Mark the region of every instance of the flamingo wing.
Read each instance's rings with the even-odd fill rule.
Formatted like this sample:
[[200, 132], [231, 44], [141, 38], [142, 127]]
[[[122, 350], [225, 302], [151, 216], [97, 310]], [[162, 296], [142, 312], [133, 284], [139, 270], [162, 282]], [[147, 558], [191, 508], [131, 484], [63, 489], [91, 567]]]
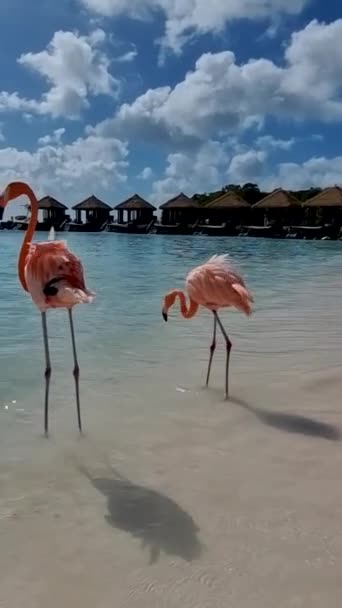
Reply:
[[53, 241], [51, 242], [39, 243], [31, 244], [29, 252], [26, 267], [26, 279], [29, 290], [34, 301], [41, 310], [51, 307], [69, 307], [81, 302], [91, 302], [94, 294], [87, 289], [85, 285], [84, 274], [82, 264], [79, 258], [70, 252], [63, 241]]
[[189, 274], [186, 281], [187, 289], [190, 297], [200, 304], [212, 310], [222, 307], [226, 307], [233, 306], [248, 315], [252, 313], [252, 306], [253, 298], [244, 281], [240, 274], [236, 271], [226, 255], [214, 255], [206, 263], [192, 270]]

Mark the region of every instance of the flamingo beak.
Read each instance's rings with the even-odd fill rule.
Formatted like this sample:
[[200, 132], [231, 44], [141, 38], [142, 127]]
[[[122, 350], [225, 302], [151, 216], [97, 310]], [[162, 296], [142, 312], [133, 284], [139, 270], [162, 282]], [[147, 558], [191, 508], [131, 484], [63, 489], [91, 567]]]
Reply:
[[163, 309], [162, 314], [163, 318], [166, 323], [168, 321], [168, 317], [167, 312], [166, 313]]

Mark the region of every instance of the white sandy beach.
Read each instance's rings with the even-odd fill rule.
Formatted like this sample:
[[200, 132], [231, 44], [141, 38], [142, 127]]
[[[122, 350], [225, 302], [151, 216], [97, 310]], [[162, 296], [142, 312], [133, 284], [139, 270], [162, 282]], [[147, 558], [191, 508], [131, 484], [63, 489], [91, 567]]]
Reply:
[[[144, 416], [143, 401], [151, 397], [151, 390], [142, 390], [135, 403], [118, 404], [115, 426], [109, 426], [110, 406], [97, 424], [95, 409], [87, 413], [87, 435], [79, 440], [70, 415], [68, 425], [55, 422], [51, 439], [45, 440], [30, 426], [26, 442], [35, 444], [31, 454], [26, 445], [26, 461], [14, 458], [1, 468], [0, 540], [1, 604], [4, 608], [56, 608], [61, 606], [147, 608], [175, 607], [304, 608], [339, 607], [341, 599], [340, 567], [342, 556], [341, 520], [342, 514], [342, 452], [339, 431], [342, 427], [341, 396], [342, 386], [340, 366], [318, 374], [303, 374], [301, 382], [294, 372], [288, 382], [268, 384], [255, 373], [255, 385], [244, 386], [240, 373], [231, 389], [240, 397], [226, 404], [219, 389], [179, 392], [166, 383], [161, 408], [151, 416]], [[214, 374], [215, 387], [219, 384], [218, 373]]]

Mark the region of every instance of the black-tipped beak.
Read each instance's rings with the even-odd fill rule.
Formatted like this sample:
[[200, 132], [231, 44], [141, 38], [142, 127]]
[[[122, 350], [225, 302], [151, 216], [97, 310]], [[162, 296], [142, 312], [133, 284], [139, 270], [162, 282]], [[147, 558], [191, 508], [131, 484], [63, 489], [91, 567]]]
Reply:
[[162, 314], [164, 321], [166, 322], [168, 321], [168, 317], [167, 313], [163, 311]]

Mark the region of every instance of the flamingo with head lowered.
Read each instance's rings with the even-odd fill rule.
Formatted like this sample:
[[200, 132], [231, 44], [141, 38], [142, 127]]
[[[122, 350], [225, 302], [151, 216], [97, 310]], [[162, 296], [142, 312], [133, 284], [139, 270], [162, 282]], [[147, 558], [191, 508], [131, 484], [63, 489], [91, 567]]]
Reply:
[[219, 308], [234, 307], [249, 316], [252, 312], [253, 297], [242, 278], [229, 261], [227, 255], [214, 255], [205, 263], [191, 270], [186, 278], [186, 288], [189, 298], [189, 304], [187, 304], [185, 293], [179, 290], [173, 290], [164, 297], [162, 312], [164, 320], [168, 321], [168, 311], [178, 298], [180, 302], [180, 312], [184, 318], [189, 319], [196, 315], [200, 305], [212, 311], [214, 318], [213, 338], [210, 348], [210, 352], [206, 382], [208, 387], [214, 351], [216, 347], [216, 334], [218, 325], [226, 343], [225, 397], [228, 398], [229, 361], [232, 344], [218, 314]]
[[8, 202], [26, 194], [30, 202], [31, 216], [19, 255], [18, 266], [19, 280], [24, 290], [30, 294], [33, 301], [41, 312], [46, 365], [45, 370], [45, 407], [44, 426], [45, 434], [48, 434], [49, 393], [51, 373], [51, 364], [48, 337], [46, 313], [49, 308], [66, 308], [68, 312], [74, 363], [73, 373], [75, 382], [76, 401], [79, 431], [82, 432], [79, 390], [79, 367], [76, 346], [72, 310], [75, 305], [81, 303], [90, 303], [95, 295], [85, 287], [83, 268], [81, 262], [67, 247], [64, 241], [53, 241], [33, 243], [32, 242], [38, 218], [38, 202], [33, 190], [24, 182], [11, 182], [0, 197], [0, 207], [5, 208]]

